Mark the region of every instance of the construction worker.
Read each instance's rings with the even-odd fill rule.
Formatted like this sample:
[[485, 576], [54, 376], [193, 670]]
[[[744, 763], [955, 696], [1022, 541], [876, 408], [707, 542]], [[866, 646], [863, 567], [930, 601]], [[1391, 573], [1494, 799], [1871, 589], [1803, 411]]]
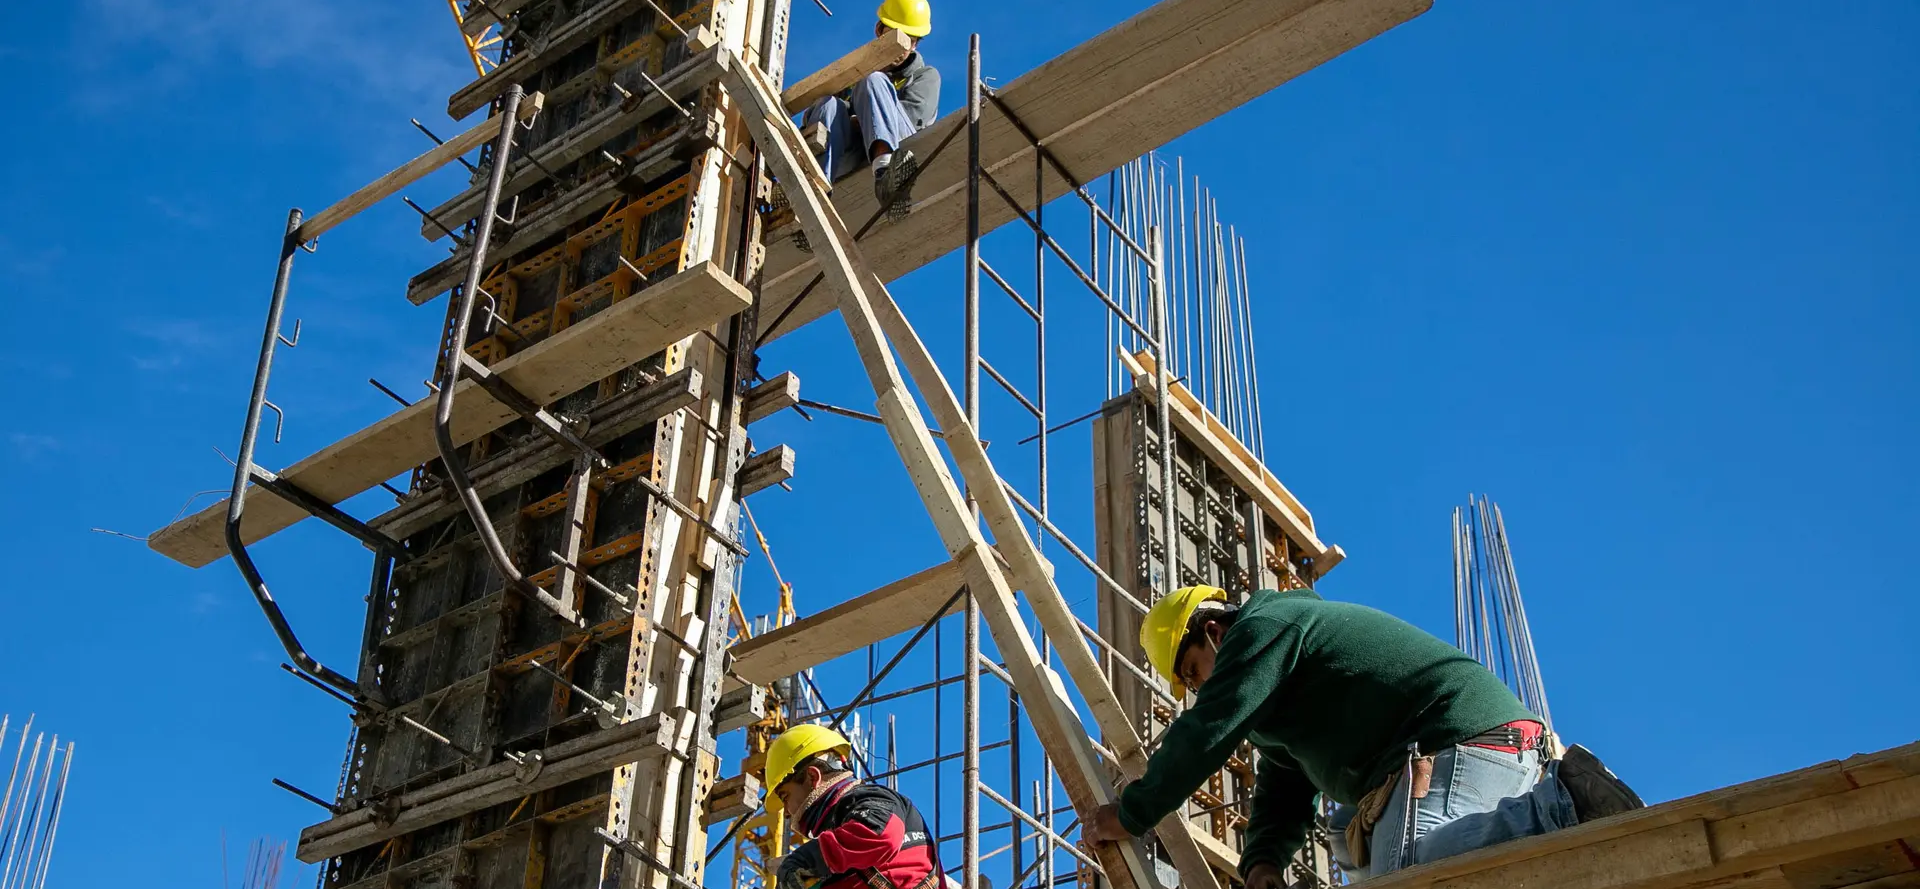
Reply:
[[[1581, 746], [1572, 747], [1556, 762], [1546, 755], [1553, 742], [1541, 723], [1494, 674], [1456, 648], [1398, 618], [1364, 606], [1323, 600], [1310, 590], [1262, 591], [1235, 607], [1219, 587], [1182, 588], [1154, 605], [1143, 620], [1139, 639], [1152, 665], [1182, 699], [1194, 688], [1193, 703], [1168, 727], [1143, 776], [1123, 789], [1117, 802], [1098, 809], [1086, 831], [1094, 841], [1115, 841], [1142, 834], [1181, 805], [1248, 740], [1259, 754], [1240, 871], [1248, 889], [1284, 888], [1286, 866], [1303, 844], [1316, 813], [1316, 793], [1341, 804], [1330, 830], [1336, 860], [1354, 877], [1376, 875], [1525, 836], [1541, 834], [1643, 806], [1638, 796]], [[1417, 804], [1408, 816], [1408, 785]]]
[[769, 812], [787, 811], [796, 830], [812, 839], [792, 849], [780, 863], [775, 889], [804, 889], [818, 885], [820, 889], [938, 889], [944, 885], [936, 847], [918, 810], [904, 797], [883, 785], [861, 782], [851, 771], [851, 743], [833, 729], [817, 725], [798, 725], [781, 734], [768, 749], [765, 768], [766, 785], [772, 788], [765, 805]]
[[919, 169], [917, 159], [900, 145], [907, 137], [931, 125], [936, 118], [941, 76], [917, 51], [920, 40], [931, 32], [931, 14], [927, 0], [883, 0], [877, 11], [876, 36], [894, 28], [909, 36], [913, 45], [884, 70], [869, 74], [845, 93], [820, 100], [803, 114], [802, 131], [810, 131], [816, 123], [826, 128], [824, 150], [819, 152], [822, 170], [836, 183], [870, 161], [873, 172], [876, 197], [891, 219], [901, 219], [910, 209], [909, 181]]

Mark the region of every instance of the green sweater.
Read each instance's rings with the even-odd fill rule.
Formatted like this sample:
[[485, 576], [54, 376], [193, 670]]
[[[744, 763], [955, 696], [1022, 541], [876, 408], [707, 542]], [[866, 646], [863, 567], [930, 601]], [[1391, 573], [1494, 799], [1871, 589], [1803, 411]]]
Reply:
[[1239, 872], [1264, 861], [1283, 866], [1302, 846], [1315, 815], [1315, 793], [1351, 805], [1404, 763], [1408, 744], [1416, 741], [1422, 751], [1438, 750], [1514, 720], [1537, 719], [1494, 674], [1453, 646], [1398, 618], [1361, 605], [1323, 600], [1311, 591], [1262, 591], [1252, 596], [1220, 643], [1212, 676], [1199, 688], [1195, 702], [1172, 723], [1144, 775], [1120, 794], [1118, 818], [1128, 831], [1139, 836], [1179, 806], [1223, 765], [1244, 739], [1259, 750], [1254, 794]]

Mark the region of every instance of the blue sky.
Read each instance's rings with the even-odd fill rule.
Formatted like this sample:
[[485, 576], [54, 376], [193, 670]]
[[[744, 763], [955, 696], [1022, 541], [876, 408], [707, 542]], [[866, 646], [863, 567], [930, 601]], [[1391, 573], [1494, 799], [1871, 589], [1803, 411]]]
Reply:
[[[1920, 659], [1909, 555], [1917, 532], [1920, 242], [1920, 6], [1889, 0], [1836, 4], [1811, 17], [1803, 4], [1552, 4], [1455, 0], [1172, 145], [1214, 189], [1251, 246], [1270, 464], [1350, 555], [1321, 592], [1387, 609], [1444, 635], [1451, 632], [1447, 514], [1470, 491], [1491, 493], [1505, 508], [1550, 695], [1563, 733], [1596, 748], [1649, 798], [1666, 799], [1920, 737], [1912, 696]], [[80, 745], [51, 885], [120, 886], [132, 868], [160, 886], [206, 886], [219, 877], [219, 838], [292, 837], [320, 811], [268, 785], [277, 776], [325, 794], [334, 784], [348, 725], [340, 708], [280, 673], [273, 639], [228, 563], [192, 572], [94, 527], [142, 535], [168, 521], [193, 492], [225, 487], [249, 374], [286, 206], [316, 209], [424, 149], [410, 115], [452, 131], [439, 108], [471, 76], [441, 4], [246, 0], [87, 0], [24, 6], [0, 46], [16, 87], [0, 171], [0, 287], [12, 319], [0, 440], [8, 579], [0, 628], [0, 712], [28, 713]], [[260, 458], [282, 466], [390, 410], [368, 375], [413, 395], [429, 368], [441, 309], [408, 306], [403, 281], [440, 257], [398, 203], [363, 215], [300, 261], [290, 313], [307, 322], [301, 346], [282, 358], [272, 396], [289, 410], [285, 440]], [[801, 455], [795, 491], [760, 494], [754, 508], [804, 609], [815, 609], [933, 563], [939, 549], [877, 427], [783, 416], [756, 430], [760, 445], [791, 443]], [[1062, 0], [1037, 28], [1030, 5], [943, 3], [927, 55], [950, 75], [946, 107], [959, 103], [967, 32], [984, 34], [987, 73], [1006, 80], [1118, 21], [1137, 4]], [[352, 663], [369, 560], [341, 535], [305, 525], [259, 548], [269, 577], [310, 645], [331, 663]], [[872, 403], [839, 324], [826, 321], [768, 350], [768, 369], [796, 369], [810, 396], [862, 408]], [[1097, 406], [1103, 385], [1090, 300], [1059, 285], [1054, 400], [1061, 417]], [[895, 288], [938, 355], [956, 362], [959, 266], [949, 257]], [[864, 9], [844, 4], [832, 20], [797, 2], [792, 71], [810, 71], [869, 33]], [[1063, 525], [1091, 541], [1085, 428], [1056, 439], [1054, 500]], [[1011, 402], [990, 395], [985, 432], [1010, 478], [1031, 485], [1031, 453]], [[1028, 335], [1003, 305], [989, 308], [988, 356], [1024, 380]], [[759, 559], [748, 570], [749, 609], [765, 610], [773, 590]], [[924, 704], [906, 704], [901, 730], [930, 745]], [[843, 697], [866, 669], [861, 661], [822, 671]], [[1088, 602], [1087, 578], [1062, 570], [1068, 598]], [[989, 244], [1015, 262], [1030, 246], [1004, 235]], [[408, 192], [437, 199], [456, 187], [443, 176]], [[918, 654], [903, 669], [922, 682], [933, 666]]]

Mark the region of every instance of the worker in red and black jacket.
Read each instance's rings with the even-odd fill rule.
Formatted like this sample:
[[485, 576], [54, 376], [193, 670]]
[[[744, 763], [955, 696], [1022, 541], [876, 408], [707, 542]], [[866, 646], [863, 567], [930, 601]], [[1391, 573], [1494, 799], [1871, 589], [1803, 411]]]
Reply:
[[860, 782], [849, 767], [850, 743], [843, 736], [824, 726], [800, 725], [782, 734], [767, 751], [766, 780], [773, 790], [766, 803], [770, 811], [786, 810], [798, 831], [812, 839], [792, 849], [780, 864], [776, 889], [939, 889], [944, 885], [936, 847], [919, 812], [907, 798], [884, 786]]

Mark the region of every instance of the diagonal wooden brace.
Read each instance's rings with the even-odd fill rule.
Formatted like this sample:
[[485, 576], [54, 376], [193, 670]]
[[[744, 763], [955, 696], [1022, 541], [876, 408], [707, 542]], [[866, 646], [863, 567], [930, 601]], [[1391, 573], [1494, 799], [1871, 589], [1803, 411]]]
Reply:
[[[1077, 688], [1082, 692], [1125, 774], [1136, 777], [1144, 771], [1147, 755], [1004, 490], [977, 435], [925, 347], [871, 269], [822, 189], [816, 188], [794, 146], [802, 141], [772, 91], [745, 63], [727, 67], [726, 84], [771, 169], [785, 182], [795, 215], [807, 233], [877, 395], [879, 413], [950, 554], [967, 566], [969, 580], [1017, 690], [1031, 705], [1029, 712], [1037, 735], [1059, 765], [1063, 786], [1083, 818], [1115, 797], [1079, 717], [1057, 691], [1019, 614], [1012, 589], [1022, 588]], [[1009, 563], [1014, 582], [988, 556], [984, 535], [942, 458], [895, 362], [889, 340], [899, 351], [944, 432], [944, 438]], [[1218, 885], [1185, 820], [1177, 812], [1159, 824], [1159, 838], [1180, 871], [1185, 889], [1217, 889]], [[1101, 844], [1096, 850], [1109, 879], [1122, 889], [1150, 889], [1154, 884], [1150, 865], [1139, 843]]]

